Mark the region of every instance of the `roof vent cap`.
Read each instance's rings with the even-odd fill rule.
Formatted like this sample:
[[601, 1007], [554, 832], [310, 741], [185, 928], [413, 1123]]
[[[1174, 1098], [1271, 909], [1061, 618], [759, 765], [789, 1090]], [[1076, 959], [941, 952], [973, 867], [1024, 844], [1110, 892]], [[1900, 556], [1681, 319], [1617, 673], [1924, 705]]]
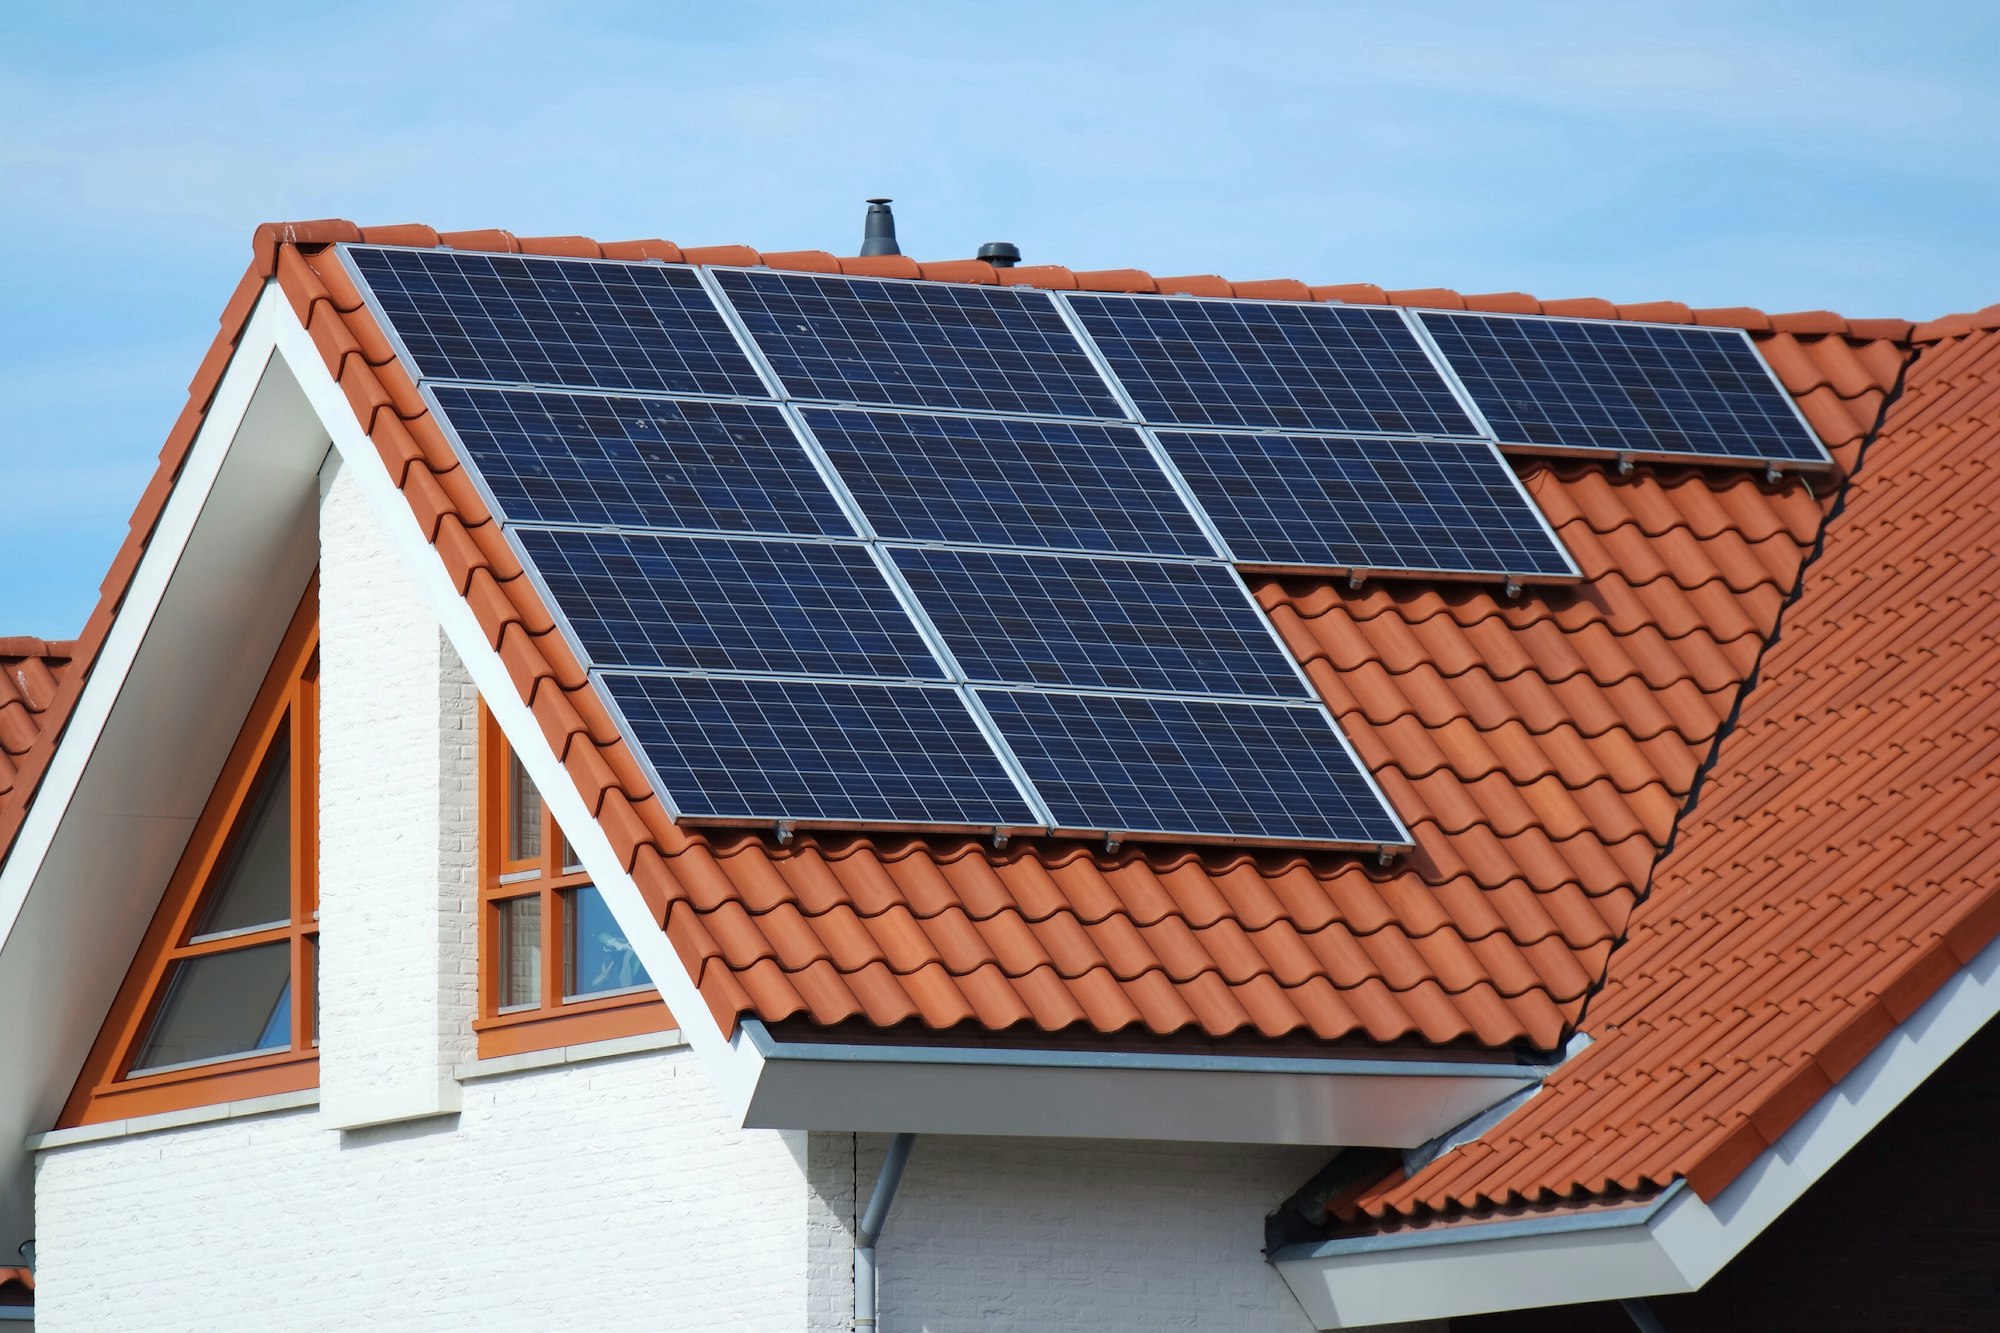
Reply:
[[898, 255], [902, 253], [897, 241], [894, 218], [890, 206], [892, 199], [884, 197], [867, 199], [868, 207], [864, 221], [864, 236], [860, 251], [860, 256]]
[[982, 244], [977, 251], [976, 258], [986, 262], [996, 268], [1011, 268], [1018, 264], [1021, 256], [1018, 246], [1010, 242], [996, 241]]

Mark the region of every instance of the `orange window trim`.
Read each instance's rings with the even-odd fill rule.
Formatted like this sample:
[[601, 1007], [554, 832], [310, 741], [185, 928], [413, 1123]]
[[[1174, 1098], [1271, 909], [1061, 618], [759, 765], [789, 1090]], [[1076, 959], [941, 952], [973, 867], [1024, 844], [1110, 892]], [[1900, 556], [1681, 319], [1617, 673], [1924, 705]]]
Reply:
[[[310, 581], [164, 893], [56, 1125], [64, 1128], [315, 1087], [319, 1077], [313, 1026], [317, 916], [318, 623], [316, 574]], [[166, 996], [166, 978], [179, 960], [280, 941], [289, 942], [291, 957], [290, 1048], [131, 1077], [129, 1071]], [[271, 929], [185, 944], [251, 799], [272, 744], [282, 733], [289, 736], [291, 821], [291, 920]]]
[[[513, 793], [510, 770], [512, 753], [494, 718], [481, 702], [479, 755], [479, 1009], [474, 1024], [479, 1058], [492, 1058], [668, 1029], [675, 1024], [656, 988], [616, 995], [564, 999], [564, 891], [592, 884], [588, 873], [563, 866], [565, 840], [544, 802], [539, 857], [510, 861]], [[536, 1005], [501, 1013], [501, 902], [528, 897], [540, 898], [540, 985]]]

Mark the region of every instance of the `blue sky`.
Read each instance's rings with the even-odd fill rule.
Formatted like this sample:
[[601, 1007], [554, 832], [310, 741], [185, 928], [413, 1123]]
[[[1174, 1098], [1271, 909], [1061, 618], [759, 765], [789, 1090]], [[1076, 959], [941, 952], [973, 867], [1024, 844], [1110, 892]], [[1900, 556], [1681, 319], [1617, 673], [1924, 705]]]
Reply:
[[80, 628], [261, 221], [336, 216], [355, 220], [853, 251], [865, 195], [895, 195], [905, 250], [925, 259], [965, 256], [986, 239], [1014, 240], [1031, 262], [1534, 293], [1923, 317], [2000, 301], [1999, 5], [1926, 6], [1921, 22], [1888, 4], [1104, 3], [881, 2], [465, 4], [16, 6], [0, 57], [0, 632], [66, 636]]

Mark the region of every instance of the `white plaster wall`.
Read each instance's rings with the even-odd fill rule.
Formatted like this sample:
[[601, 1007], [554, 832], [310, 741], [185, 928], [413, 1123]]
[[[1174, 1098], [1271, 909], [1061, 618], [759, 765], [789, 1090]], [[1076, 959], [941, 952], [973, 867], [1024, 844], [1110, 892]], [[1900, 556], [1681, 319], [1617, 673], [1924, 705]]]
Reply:
[[731, 1129], [693, 1055], [683, 1048], [468, 1082], [461, 1115], [355, 1131], [330, 1130], [315, 1110], [204, 1125], [41, 1153], [37, 1171], [38, 1333], [276, 1330], [527, 1330], [798, 1329], [805, 1325], [805, 1136]]
[[[1077, 1333], [1146, 1333], [1181, 1328], [1246, 1333], [1305, 1333], [1313, 1326], [1260, 1252], [1264, 1215], [1325, 1163], [1327, 1149], [1293, 1147], [919, 1136], [878, 1250], [880, 1314], [882, 1333]], [[863, 1204], [875, 1182], [887, 1140], [877, 1135], [813, 1134], [808, 1157], [815, 1199], [810, 1269], [812, 1333], [842, 1329], [851, 1292], [851, 1235], [857, 1170]]]

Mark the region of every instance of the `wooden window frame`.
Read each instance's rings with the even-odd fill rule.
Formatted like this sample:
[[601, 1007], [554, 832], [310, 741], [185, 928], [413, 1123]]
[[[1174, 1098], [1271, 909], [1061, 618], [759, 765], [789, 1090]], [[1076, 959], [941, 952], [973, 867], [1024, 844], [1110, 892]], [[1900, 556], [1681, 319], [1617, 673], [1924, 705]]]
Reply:
[[[316, 573], [310, 581], [102, 1026], [58, 1122], [64, 1128], [312, 1088], [319, 1082], [316, 1019], [318, 909], [318, 610]], [[167, 995], [167, 980], [177, 962], [279, 942], [290, 945], [291, 1039], [289, 1048], [132, 1075], [131, 1069]], [[239, 822], [259, 791], [266, 758], [280, 735], [288, 737], [291, 843], [290, 920], [282, 925], [191, 942], [190, 935], [239, 832]]]
[[[480, 707], [479, 792], [478, 1014], [473, 1023], [480, 1058], [491, 1058], [666, 1030], [675, 1024], [655, 986], [603, 996], [565, 999], [567, 891], [593, 886], [592, 878], [581, 868], [562, 865], [567, 842], [544, 801], [539, 857], [517, 861], [508, 859], [513, 813], [512, 750], [483, 700]], [[534, 1006], [503, 1011], [499, 1003], [502, 960], [501, 902], [530, 897], [540, 898], [541, 958], [539, 998]]]

